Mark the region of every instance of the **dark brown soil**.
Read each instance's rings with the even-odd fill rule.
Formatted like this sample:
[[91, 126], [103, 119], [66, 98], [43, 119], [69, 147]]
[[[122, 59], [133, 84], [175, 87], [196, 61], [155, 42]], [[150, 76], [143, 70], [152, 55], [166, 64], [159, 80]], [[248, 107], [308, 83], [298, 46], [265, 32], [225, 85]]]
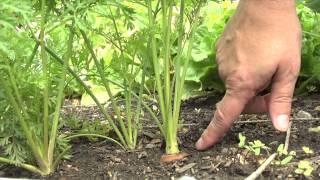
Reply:
[[[219, 97], [212, 97], [208, 98], [200, 98], [191, 100], [184, 104], [182, 108], [181, 118], [183, 124], [179, 132], [180, 144], [181, 150], [188, 153], [190, 155], [182, 160], [177, 162], [164, 164], [159, 161], [164, 152], [164, 147], [156, 127], [148, 125], [144, 128], [144, 134], [140, 137], [139, 146], [136, 151], [126, 152], [122, 150], [113, 144], [107, 141], [91, 142], [83, 139], [73, 141], [72, 160], [66, 160], [61, 163], [56, 172], [47, 179], [125, 179], [176, 179], [184, 175], [189, 175], [199, 179], [243, 179], [249, 175], [259, 166], [261, 162], [277, 149], [279, 144], [284, 143], [286, 135], [275, 131], [270, 121], [256, 123], [257, 120], [267, 120], [267, 115], [242, 115], [234, 126], [226, 135], [222, 141], [207, 151], [199, 152], [194, 149], [194, 144], [209, 122], [216, 102], [218, 101]], [[293, 123], [290, 140], [289, 151], [294, 150], [298, 156], [286, 166], [271, 165], [267, 168], [260, 178], [263, 179], [304, 179], [303, 175], [298, 175], [294, 173], [299, 161], [305, 159], [312, 162], [314, 169], [311, 179], [320, 179], [320, 134], [308, 132], [308, 128], [320, 126], [320, 121], [310, 118], [310, 117], [303, 121], [297, 119], [304, 118], [303, 113], [297, 113], [302, 110], [310, 114], [315, 118], [320, 116], [320, 95], [313, 95], [306, 97], [299, 97], [294, 100]], [[238, 133], [242, 133], [247, 137], [247, 141], [261, 140], [266, 146], [270, 147], [269, 152], [261, 150], [261, 156], [255, 156], [247, 150], [242, 148], [238, 148]], [[10, 166], [0, 167], [0, 175], [10, 177], [38, 177], [19, 169]], [[315, 152], [312, 154], [307, 154], [302, 151], [303, 146], [309, 147]], [[248, 123], [243, 123], [240, 121], [251, 121]]]

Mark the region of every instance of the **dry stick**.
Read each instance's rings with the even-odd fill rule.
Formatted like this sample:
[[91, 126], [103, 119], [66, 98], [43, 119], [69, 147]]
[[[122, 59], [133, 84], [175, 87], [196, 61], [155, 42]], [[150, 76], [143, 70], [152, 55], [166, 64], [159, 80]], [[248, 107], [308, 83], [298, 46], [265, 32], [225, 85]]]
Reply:
[[[263, 119], [265, 120], [254, 120], [242, 121], [240, 120], [235, 122], [234, 124], [244, 124], [257, 123], [272, 122], [269, 120]], [[291, 121], [320, 121], [320, 118], [292, 118]], [[185, 127], [186, 126], [199, 126], [200, 123], [181, 123], [183, 124], [179, 124], [179, 126]], [[142, 126], [145, 128], [156, 128], [159, 126], [154, 125], [151, 125], [147, 126]], [[211, 121], [204, 121], [209, 123]]]
[[[276, 157], [279, 154], [277, 153], [273, 153], [258, 169], [249, 176], [244, 180], [255, 180], [258, 176], [262, 174], [262, 173], [267, 167]], [[287, 152], [288, 151], [289, 141], [291, 129], [292, 121], [290, 121], [289, 126], [287, 132], [284, 148], [284, 152]]]
[[[268, 122], [272, 122], [269, 120], [263, 119], [265, 120], [252, 120], [242, 121], [240, 120], [235, 122], [235, 124], [242, 124], [253, 123]], [[319, 121], [320, 119], [320, 118], [292, 118], [291, 121]]]

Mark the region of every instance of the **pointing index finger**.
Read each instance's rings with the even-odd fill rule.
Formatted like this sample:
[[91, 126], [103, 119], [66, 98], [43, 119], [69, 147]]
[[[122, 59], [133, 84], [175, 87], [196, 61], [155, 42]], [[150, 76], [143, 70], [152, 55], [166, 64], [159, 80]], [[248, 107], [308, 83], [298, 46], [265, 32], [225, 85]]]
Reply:
[[210, 147], [214, 144], [218, 142], [230, 128], [233, 124], [233, 123], [237, 118], [243, 110], [248, 101], [252, 96], [250, 94], [252, 93], [246, 93], [243, 91], [242, 93], [238, 93], [227, 90], [226, 94], [225, 95], [221, 101], [217, 104], [217, 108], [214, 114], [214, 116], [212, 120], [197, 142], [196, 145], [196, 149], [199, 150], [204, 150]]

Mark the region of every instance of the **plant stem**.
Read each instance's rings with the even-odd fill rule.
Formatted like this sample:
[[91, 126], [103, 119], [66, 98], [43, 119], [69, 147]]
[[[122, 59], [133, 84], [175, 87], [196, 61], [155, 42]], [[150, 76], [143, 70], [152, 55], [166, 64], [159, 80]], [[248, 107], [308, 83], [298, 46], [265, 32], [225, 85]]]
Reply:
[[5, 92], [9, 101], [18, 117], [18, 119], [22, 128], [23, 132], [25, 135], [28, 143], [38, 163], [40, 168], [42, 171], [46, 169], [47, 166], [44, 159], [40, 148], [38, 144], [37, 145], [33, 138], [32, 132], [22, 115], [21, 112], [21, 110], [16, 102], [14, 96], [10, 93], [12, 92], [9, 86], [11, 86], [2, 78], [4, 77], [0, 77], [0, 84], [2, 84], [5, 90]]
[[[50, 138], [49, 144], [48, 159], [48, 164], [49, 164], [51, 168], [54, 168], [55, 167], [52, 167], [53, 163], [54, 150], [56, 143], [56, 139], [58, 128], [59, 118], [61, 107], [62, 102], [64, 95], [64, 87], [66, 79], [66, 75], [67, 71], [68, 63], [70, 59], [72, 54], [72, 50], [74, 33], [70, 28], [68, 43], [66, 55], [64, 59], [65, 59], [63, 66], [63, 70], [61, 74], [60, 81], [58, 87], [58, 95], [56, 99], [56, 105], [54, 114], [53, 121]], [[53, 170], [53, 169], [50, 170], [54, 171]]]
[[[166, 128], [165, 124], [167, 117], [166, 111], [162, 86], [161, 80], [159, 67], [160, 67], [157, 56], [157, 52], [155, 36], [155, 32], [150, 32], [151, 46], [152, 59], [155, 75], [156, 87], [158, 95], [158, 104], [159, 102], [161, 116], [164, 124], [163, 129], [164, 132], [163, 135], [166, 136]], [[152, 14], [152, 5], [151, 0], [146, 0], [148, 4], [148, 15], [150, 26], [149, 30], [150, 29], [151, 30], [155, 28], [155, 24], [153, 15]]]
[[[151, 116], [155, 121], [159, 128], [161, 133], [164, 134], [164, 131], [160, 121], [157, 117], [153, 112], [149, 106], [143, 101], [142, 100], [142, 104], [147, 110], [150, 114]], [[52, 50], [47, 47], [46, 46], [46, 51], [57, 61], [61, 64], [63, 65], [64, 64], [62, 59], [55, 54]], [[70, 74], [83, 86], [84, 85], [88, 88], [85, 84], [78, 76], [69, 66], [67, 69]], [[124, 88], [123, 85], [120, 84], [110, 79], [105, 79], [108, 81], [115, 85], [116, 85], [121, 88]], [[130, 91], [132, 95], [136, 97], [137, 98], [139, 98], [139, 96], [132, 91]], [[85, 91], [92, 97], [87, 91], [85, 87], [84, 86]]]
[[26, 110], [26, 106], [24, 105], [20, 94], [18, 88], [16, 81], [13, 74], [12, 69], [8, 62], [6, 62], [9, 68], [8, 69], [8, 75], [10, 80], [11, 86], [12, 84], [13, 91], [15, 95], [17, 100], [17, 105], [18, 103], [19, 107], [22, 111], [22, 112], [26, 118], [26, 119], [30, 119], [30, 117]]
[[42, 62], [42, 67], [45, 84], [45, 86], [43, 92], [43, 142], [44, 148], [43, 152], [45, 160], [49, 159], [48, 158], [46, 153], [48, 152], [48, 142], [49, 135], [48, 137], [49, 121], [48, 117], [49, 113], [49, 87], [48, 76], [49, 76], [47, 67], [48, 65], [48, 63], [46, 57], [44, 45], [44, 41], [45, 23], [45, 14], [46, 10], [45, 3], [46, 2], [45, 0], [41, 0], [41, 21], [40, 40], [41, 54], [40, 54]]
[[[123, 46], [121, 41], [121, 37], [118, 28], [118, 26], [115, 19], [111, 9], [109, 6], [108, 10], [109, 8], [110, 15], [116, 35], [120, 52], [121, 62], [121, 70], [123, 75], [124, 91], [126, 102], [125, 100], [126, 108], [126, 114], [127, 124], [128, 138], [127, 142], [129, 149], [134, 149], [135, 145], [133, 142], [133, 135], [132, 122], [131, 107], [132, 103], [131, 94], [128, 90], [131, 90], [132, 88], [132, 82], [129, 81], [128, 72], [128, 63], [125, 61], [127, 61], [124, 57], [124, 51]], [[131, 73], [133, 69], [132, 67], [131, 71]]]
[[[99, 108], [102, 112], [104, 116], [108, 121], [111, 125], [113, 129], [114, 129], [122, 144], [126, 144], [119, 130], [114, 128], [115, 125], [110, 116], [104, 109], [102, 105], [99, 102], [90, 89], [82, 80], [78, 75], [79, 74], [75, 73], [68, 65], [67, 69], [68, 71], [85, 90], [95, 102]], [[143, 101], [141, 101], [142, 104], [150, 114], [153, 119], [156, 123], [160, 130], [161, 134], [165, 134], [164, 130], [159, 119], [157, 117], [153, 112], [151, 108]], [[52, 50], [46, 46], [45, 45], [45, 49], [49, 55], [50, 55], [58, 62], [63, 65], [64, 63], [64, 61]], [[110, 79], [105, 79], [108, 81], [121, 88], [125, 88], [120, 84]], [[135, 97], [139, 100], [139, 96], [134, 92], [130, 90], [130, 93]], [[39, 40], [33, 35], [33, 39], [39, 44]]]
[[[81, 33], [83, 37], [87, 47], [89, 50], [94, 60], [96, 66], [100, 75], [105, 88], [106, 88], [108, 94], [111, 101], [112, 106], [114, 111], [116, 112], [117, 118], [119, 121], [120, 126], [122, 133], [121, 137], [123, 135], [126, 141], [124, 142], [127, 142], [123, 145], [127, 145], [127, 144], [129, 141], [128, 133], [124, 123], [121, 117], [120, 111], [117, 105], [110, 88], [109, 82], [106, 80], [104, 72], [99, 62], [98, 61], [96, 56], [93, 50], [93, 48], [87, 36], [84, 31], [80, 30]], [[115, 128], [117, 128], [118, 129], [116, 125]]]
[[183, 48], [182, 44], [184, 35], [184, 11], [185, 5], [184, 0], [181, 0], [180, 8], [179, 25], [178, 30], [179, 34], [178, 41], [178, 54], [176, 59], [175, 60], [175, 79], [176, 77], [175, 84], [174, 99], [173, 116], [173, 120], [177, 123], [178, 123], [179, 115], [180, 104], [181, 100], [180, 91], [181, 86], [183, 88], [181, 80], [182, 79], [181, 74], [181, 62], [182, 58]]
[[[68, 66], [67, 69], [70, 74], [76, 79], [76, 81], [80, 83], [80, 84], [84, 89], [97, 105], [101, 111], [104, 116], [108, 121], [115, 132], [120, 140], [122, 144], [126, 145], [126, 143], [121, 133], [117, 127], [116, 126], [111, 117], [106, 111], [102, 105], [99, 101], [95, 96], [91, 90], [75, 72]], [[64, 61], [54, 52], [49, 48], [45, 46], [45, 50], [56, 60], [61, 64], [63, 65], [64, 63]], [[33, 36], [33, 39], [38, 43], [40, 42]]]
[[25, 67], [27, 69], [29, 69], [33, 62], [34, 58], [37, 53], [39, 46], [39, 45], [40, 44], [36, 43], [30, 56], [28, 59], [28, 60]]
[[[140, 120], [141, 108], [143, 92], [145, 80], [145, 74], [146, 70], [145, 66], [146, 68], [145, 64], [142, 72], [142, 74], [139, 90], [138, 104], [136, 111], [136, 115], [134, 119], [134, 125], [135, 127], [133, 129], [133, 144], [136, 145], [137, 141], [138, 132], [137, 132], [139, 128], [140, 131], [141, 125]], [[136, 127], [137, 126], [139, 127]]]
[[308, 31], [301, 31], [305, 34], [307, 34], [313, 36], [317, 38], [320, 38], [320, 35], [318, 34], [313, 33]]
[[124, 150], [126, 150], [126, 149], [122, 144], [115, 140], [109, 137], [103, 135], [97, 134], [74, 134], [76, 135], [72, 135], [65, 138], [64, 139], [68, 140], [73, 138], [80, 137], [98, 137], [106, 139], [111, 141], [118, 145]]
[[[181, 104], [181, 100], [183, 92], [184, 87], [185, 77], [187, 72], [190, 59], [193, 45], [194, 36], [197, 26], [198, 28], [199, 16], [200, 8], [202, 4], [200, 1], [196, 10], [195, 20], [191, 29], [191, 33], [187, 50], [186, 59], [182, 68], [182, 74], [180, 74], [181, 63], [177, 62], [177, 67], [174, 69], [178, 69], [179, 74], [176, 73], [177, 80], [176, 81], [176, 85], [174, 101], [174, 107], [173, 114], [174, 112], [173, 119], [174, 123], [174, 128], [173, 132], [177, 132], [178, 127], [180, 110]], [[182, 0], [180, 15], [181, 16], [183, 12], [184, 8], [184, 1]], [[181, 41], [180, 47], [182, 48], [182, 43]], [[181, 60], [181, 59], [177, 59], [177, 61], [182, 61]], [[180, 22], [180, 26], [182, 26], [182, 22]], [[182, 33], [182, 28], [180, 31], [181, 35]], [[181, 52], [182, 54], [182, 49]]]
[[17, 166], [25, 169], [34, 173], [36, 173], [42, 175], [47, 175], [43, 172], [38, 168], [32, 165], [23, 163], [19, 163], [17, 162], [6, 158], [0, 157], [0, 162], [1, 162]]

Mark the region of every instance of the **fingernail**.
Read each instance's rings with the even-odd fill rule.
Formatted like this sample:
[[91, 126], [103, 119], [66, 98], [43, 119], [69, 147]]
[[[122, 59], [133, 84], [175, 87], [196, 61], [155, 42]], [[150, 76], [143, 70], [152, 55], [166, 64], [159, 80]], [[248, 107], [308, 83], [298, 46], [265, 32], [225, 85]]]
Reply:
[[280, 131], [287, 131], [288, 127], [289, 121], [288, 115], [284, 114], [280, 115], [278, 115], [276, 121], [277, 126], [276, 128]]
[[196, 143], [196, 149], [202, 149], [203, 145], [203, 140], [201, 136], [198, 141]]

